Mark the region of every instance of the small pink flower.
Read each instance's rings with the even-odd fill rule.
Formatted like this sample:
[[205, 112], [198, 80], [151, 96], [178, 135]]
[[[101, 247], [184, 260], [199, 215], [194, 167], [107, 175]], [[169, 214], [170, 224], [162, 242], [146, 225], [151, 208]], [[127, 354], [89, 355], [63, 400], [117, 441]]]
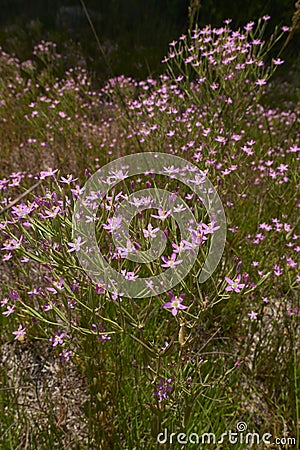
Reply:
[[68, 244], [70, 247], [70, 249], [66, 251], [68, 252], [72, 252], [76, 251], [77, 252], [79, 251], [81, 246], [85, 244], [85, 241], [82, 242], [82, 239], [80, 235], [76, 240], [75, 243], [71, 242], [68, 243]]
[[70, 336], [64, 333], [58, 334], [57, 332], [53, 338], [50, 338], [50, 342], [51, 342], [53, 347], [57, 346], [58, 345], [62, 345], [64, 342], [64, 338], [70, 339]]
[[275, 265], [273, 266], [274, 270], [274, 275], [277, 276], [281, 276], [283, 272], [283, 269], [277, 265]]
[[171, 309], [172, 315], [175, 316], [177, 315], [179, 309], [180, 310], [187, 309], [188, 307], [184, 305], [182, 305], [182, 301], [184, 300], [185, 296], [185, 294], [181, 294], [179, 297], [174, 295], [172, 292], [169, 292], [169, 296], [171, 301], [164, 304], [162, 308]]
[[96, 293], [100, 295], [105, 293], [105, 285], [103, 280], [101, 279], [98, 281], [100, 282], [95, 285], [95, 289]]
[[59, 352], [59, 356], [60, 356], [62, 361], [65, 362], [69, 361], [70, 360], [70, 356], [71, 356], [73, 352], [71, 350], [65, 349], [60, 353]]
[[41, 171], [40, 174], [40, 178], [41, 180], [44, 179], [49, 176], [53, 176], [53, 178], [55, 174], [58, 170], [59, 169], [52, 170], [54, 169], [50, 168], [46, 171]]
[[250, 319], [250, 320], [254, 321], [252, 320], [257, 320], [258, 313], [253, 311], [250, 311], [248, 314], [248, 315]]
[[266, 84], [266, 80], [264, 79], [258, 79], [255, 84], [259, 86], [267, 85]]
[[158, 211], [158, 215], [151, 214], [151, 217], [156, 218], [162, 220], [166, 219], [171, 213], [172, 211], [170, 210], [166, 211], [161, 208], [159, 208]]
[[155, 228], [154, 229], [151, 223], [149, 223], [147, 229], [144, 229], [142, 230], [145, 238], [155, 238], [156, 236], [156, 235], [160, 229], [159, 227]]
[[121, 273], [126, 280], [135, 281], [138, 277], [139, 276], [135, 274], [135, 273], [131, 271], [127, 271], [124, 269], [125, 270], [121, 270]]
[[21, 324], [20, 324], [17, 330], [12, 333], [13, 334], [15, 335], [15, 340], [20, 340], [20, 341], [24, 339], [26, 330], [26, 327], [23, 328]]
[[228, 291], [233, 291], [237, 293], [238, 293], [244, 288], [245, 284], [241, 283], [240, 284], [241, 277], [240, 273], [237, 278], [234, 280], [229, 279], [231, 278], [225, 277], [225, 279], [229, 285], [230, 286], [227, 286], [225, 290]]
[[9, 306], [8, 304], [7, 308], [8, 309], [1, 314], [5, 315], [7, 317], [15, 312], [15, 308], [14, 304], [13, 306]]
[[73, 176], [74, 175], [70, 174], [65, 177], [62, 176], [60, 180], [58, 180], [62, 183], [69, 184], [72, 182], [74, 182], [79, 179], [77, 178], [73, 178]]
[[284, 61], [279, 58], [277, 59], [273, 59], [274, 66], [275, 65], [280, 65], [284, 63]]
[[122, 217], [115, 217], [115, 216], [111, 218], [108, 218], [108, 224], [104, 224], [103, 227], [105, 229], [110, 233], [111, 233], [120, 228], [121, 227]]
[[244, 25], [244, 29], [247, 31], [251, 31], [253, 28], [255, 23], [252, 21], [250, 21], [245, 27]]
[[160, 265], [163, 267], [168, 268], [174, 268], [175, 266], [180, 264], [184, 260], [177, 260], [176, 262], [176, 253], [173, 253], [171, 257], [167, 258], [162, 256], [161, 259], [163, 260], [164, 264]]

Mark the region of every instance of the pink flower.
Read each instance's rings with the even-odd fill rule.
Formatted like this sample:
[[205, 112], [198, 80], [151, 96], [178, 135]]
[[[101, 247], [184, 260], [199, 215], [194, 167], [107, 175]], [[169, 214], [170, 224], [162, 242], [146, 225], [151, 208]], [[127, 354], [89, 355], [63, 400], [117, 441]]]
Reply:
[[69, 184], [72, 182], [74, 182], [79, 179], [77, 178], [73, 178], [73, 176], [74, 175], [70, 174], [65, 177], [62, 176], [60, 180], [58, 180], [62, 183]]
[[167, 218], [171, 213], [171, 210], [166, 211], [161, 208], [159, 208], [158, 213], [158, 215], [155, 215], [151, 214], [151, 217], [163, 220]]
[[58, 345], [62, 345], [64, 342], [64, 338], [70, 339], [70, 336], [64, 333], [58, 334], [57, 332], [54, 337], [50, 338], [50, 342], [51, 342], [53, 347], [57, 346]]
[[3, 243], [3, 248], [2, 246], [1, 250], [13, 250], [17, 249], [22, 245], [23, 235], [22, 235], [19, 240], [12, 238], [7, 241]]
[[177, 315], [179, 309], [180, 310], [187, 309], [187, 306], [181, 304], [185, 297], [185, 294], [181, 294], [179, 297], [174, 295], [172, 292], [168, 292], [170, 293], [168, 294], [171, 301], [164, 304], [162, 308], [171, 309], [172, 315], [175, 316]]
[[220, 226], [216, 226], [214, 221], [211, 222], [211, 223], [207, 225], [204, 223], [201, 224], [202, 230], [204, 235], [211, 234], [212, 234], [219, 229], [220, 229]]
[[251, 321], [252, 320], [257, 320], [258, 313], [253, 311], [250, 311], [248, 314], [248, 315]]
[[54, 287], [46, 287], [46, 291], [47, 290], [55, 295], [60, 291], [64, 290], [63, 281], [64, 281], [62, 277], [61, 276], [59, 281], [54, 281], [49, 278], [50, 277], [45, 277], [46, 280], [52, 282], [53, 286]]
[[275, 65], [280, 65], [284, 63], [284, 61], [279, 58], [277, 59], [273, 59], [274, 66]]
[[82, 242], [82, 239], [80, 235], [76, 240], [75, 243], [69, 242], [68, 244], [70, 247], [70, 249], [66, 251], [68, 252], [72, 252], [76, 251], [77, 252], [79, 251], [81, 246], [85, 244], [85, 241]]
[[58, 170], [59, 169], [52, 170], [54, 169], [50, 168], [46, 171], [41, 171], [40, 174], [40, 178], [41, 180], [44, 179], [49, 176], [54, 176], [54, 175]]
[[188, 250], [192, 251], [194, 248], [193, 244], [185, 240], [182, 240], [179, 245], [173, 242], [172, 241], [173, 253], [180, 253], [184, 251]]
[[160, 229], [161, 228], [153, 228], [152, 224], [150, 223], [149, 222], [147, 229], [144, 229], [142, 230], [145, 238], [155, 238], [157, 233]]
[[215, 138], [215, 142], [216, 141], [220, 143], [224, 143], [228, 140], [224, 137], [222, 136], [218, 136]]
[[181, 263], [184, 260], [177, 260], [176, 262], [176, 253], [173, 253], [171, 257], [167, 258], [162, 256], [161, 259], [163, 260], [164, 264], [160, 265], [163, 267], [168, 268], [173, 268], [177, 265]]
[[254, 23], [255, 22], [251, 21], [245, 26], [244, 25], [244, 29], [247, 31], [251, 31], [253, 29]]
[[0, 306], [2, 307], [6, 306], [9, 300], [7, 297], [5, 298], [0, 302]]
[[229, 279], [231, 278], [225, 277], [225, 279], [229, 285], [230, 286], [227, 286], [225, 290], [228, 291], [233, 291], [237, 293], [238, 293], [244, 288], [245, 284], [241, 283], [240, 284], [241, 277], [240, 273], [237, 278], [234, 280]]
[[275, 265], [273, 266], [274, 270], [274, 275], [277, 276], [281, 276], [283, 272], [283, 269], [277, 265]]
[[8, 309], [1, 314], [5, 315], [7, 317], [15, 312], [15, 308], [14, 304], [13, 306], [9, 306], [8, 304], [7, 308]]
[[25, 335], [26, 327], [23, 328], [21, 324], [20, 324], [17, 330], [12, 333], [13, 334], [15, 335], [15, 340], [23, 340]]
[[262, 86], [266, 84], [266, 80], [264, 79], [258, 79], [255, 84], [259, 86]]
[[65, 362], [66, 362], [70, 360], [70, 356], [71, 356], [73, 352], [70, 350], [65, 349], [60, 353], [59, 354], [59, 355], [64, 363]]
[[100, 282], [95, 285], [95, 289], [96, 293], [100, 295], [105, 293], [105, 285], [103, 280], [101, 279], [98, 281]]
[[115, 217], [115, 216], [113, 217], [108, 219], [108, 224], [104, 224], [103, 227], [105, 229], [109, 232], [111, 233], [116, 230], [120, 228], [122, 220], [122, 217]]
[[13, 256], [10, 251], [9, 253], [5, 254], [2, 259], [4, 262], [10, 260]]
[[126, 280], [135, 281], [138, 277], [139, 276], [135, 274], [135, 273], [131, 271], [127, 271], [124, 269], [125, 270], [121, 270], [121, 273]]

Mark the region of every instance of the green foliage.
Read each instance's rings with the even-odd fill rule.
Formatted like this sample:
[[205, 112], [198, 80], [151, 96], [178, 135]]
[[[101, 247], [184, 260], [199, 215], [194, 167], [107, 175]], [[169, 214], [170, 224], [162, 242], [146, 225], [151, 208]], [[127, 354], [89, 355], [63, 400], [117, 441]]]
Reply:
[[[37, 43], [32, 57], [26, 64], [6, 53], [1, 52], [1, 150], [3, 157], [1, 169], [1, 247], [2, 265], [1, 303], [2, 351], [0, 364], [3, 375], [1, 387], [1, 448], [10, 449], [22, 444], [25, 448], [132, 449], [162, 448], [157, 442], [158, 433], [215, 433], [218, 439], [226, 431], [235, 430], [239, 422], [245, 422], [249, 430], [280, 437], [287, 434], [299, 443], [299, 293], [297, 276], [298, 198], [299, 179], [296, 165], [299, 136], [299, 104], [297, 95], [271, 108], [267, 104], [277, 98], [277, 93], [290, 95], [291, 84], [267, 85], [281, 59], [268, 57], [273, 45], [284, 36], [278, 29], [270, 40], [265, 38], [266, 19], [239, 31], [231, 31], [227, 25], [217, 30], [212, 27], [198, 28], [170, 44], [165, 73], [159, 79], [149, 78], [140, 82], [122, 76], [109, 80], [102, 89], [94, 89], [85, 67], [71, 68], [72, 54], [65, 61], [63, 52], [50, 42]], [[134, 190], [151, 187], [166, 189], [183, 197], [197, 220], [196, 238], [203, 239], [195, 266], [169, 297], [167, 292], [144, 299], [126, 298], [106, 290], [104, 281], [94, 285], [79, 264], [72, 236], [72, 217], [75, 202], [85, 181], [100, 167], [121, 156], [138, 152], [158, 151], [178, 155], [205, 171], [223, 201], [228, 225], [228, 235], [223, 257], [213, 276], [200, 286], [198, 277], [211, 238], [203, 233], [208, 218], [200, 201], [188, 196], [189, 190], [170, 176], [146, 173], [135, 179], [122, 180], [104, 200], [98, 213], [96, 235], [102, 251], [112, 266], [144, 276], [161, 269], [161, 260], [140, 267], [118, 254], [105, 227], [123, 198]], [[131, 240], [145, 249], [150, 244], [142, 235], [149, 221], [167, 232], [169, 240], [166, 251], [171, 253], [180, 240], [174, 218], [152, 220], [152, 209], [141, 212], [130, 225]], [[183, 295], [185, 308], [172, 314], [166, 302]], [[30, 362], [17, 364], [29, 349], [35, 354], [33, 371]], [[207, 448], [225, 448], [223, 442], [207, 444]], [[30, 190], [36, 176], [41, 181], [34, 190]], [[53, 375], [47, 375], [47, 356]], [[35, 404], [27, 393], [32, 386], [31, 396], [38, 398]], [[242, 450], [246, 444], [239, 442], [235, 448]], [[163, 448], [182, 448], [176, 443]], [[74, 390], [79, 406], [70, 396]], [[128, 20], [134, 12], [129, 7]]]

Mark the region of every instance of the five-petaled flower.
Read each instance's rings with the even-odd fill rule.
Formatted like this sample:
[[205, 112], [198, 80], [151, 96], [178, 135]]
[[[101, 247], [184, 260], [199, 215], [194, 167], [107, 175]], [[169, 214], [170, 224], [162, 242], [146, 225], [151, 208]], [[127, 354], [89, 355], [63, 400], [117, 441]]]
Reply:
[[152, 394], [159, 399], [158, 400], [159, 403], [163, 401], [163, 399], [169, 399], [168, 391], [169, 392], [173, 390], [173, 388], [171, 385], [171, 384], [173, 381], [172, 377], [166, 380], [164, 380], [161, 376], [160, 379], [160, 383], [156, 385], [156, 387], [157, 391]]
[[15, 312], [15, 305], [10, 306], [9, 304], [7, 307], [7, 310], [2, 313], [4, 315], [7, 317]]
[[173, 268], [177, 265], [181, 264], [183, 260], [176, 260], [176, 253], [173, 253], [169, 258], [162, 256], [161, 259], [163, 260], [164, 264], [160, 265], [163, 267], [168, 268]]
[[20, 324], [17, 330], [12, 332], [15, 336], [15, 340], [23, 340], [25, 335], [26, 327], [23, 328], [21, 324]]
[[231, 280], [229, 277], [225, 277], [225, 279], [229, 285], [230, 286], [227, 286], [225, 290], [228, 291], [233, 291], [237, 293], [238, 293], [244, 288], [245, 284], [241, 283], [240, 284], [241, 277], [240, 273], [235, 280]]
[[145, 238], [155, 238], [157, 233], [160, 229], [159, 227], [155, 228], [154, 229], [151, 223], [149, 223], [147, 229], [144, 229], [142, 230]]
[[53, 347], [56, 347], [57, 345], [61, 345], [65, 342], [64, 341], [63, 339], [65, 338], [69, 339], [70, 337], [70, 336], [64, 333], [59, 334], [57, 333], [56, 332], [55, 336], [49, 339], [52, 344]]
[[171, 213], [172, 211], [170, 210], [166, 211], [162, 208], [160, 207], [158, 210], [158, 215], [152, 214], [151, 213], [151, 217], [156, 218], [162, 220], [166, 219]]
[[80, 251], [80, 247], [85, 244], [85, 241], [82, 242], [82, 239], [80, 235], [75, 241], [75, 243], [71, 242], [68, 242], [68, 244], [70, 247], [70, 249], [66, 252]]
[[248, 315], [250, 319], [250, 320], [254, 321], [252, 320], [257, 320], [258, 313], [254, 311], [250, 311], [248, 314]]
[[177, 315], [178, 311], [179, 310], [183, 310], [189, 308], [186, 306], [181, 304], [185, 297], [185, 294], [181, 294], [180, 296], [176, 296], [171, 292], [168, 293], [168, 294], [171, 301], [164, 304], [162, 308], [171, 309], [172, 315], [175, 316]]
[[107, 231], [111, 233], [116, 230], [120, 228], [122, 220], [122, 217], [115, 217], [115, 216], [111, 218], [108, 218], [108, 224], [103, 224], [103, 228], [107, 230]]

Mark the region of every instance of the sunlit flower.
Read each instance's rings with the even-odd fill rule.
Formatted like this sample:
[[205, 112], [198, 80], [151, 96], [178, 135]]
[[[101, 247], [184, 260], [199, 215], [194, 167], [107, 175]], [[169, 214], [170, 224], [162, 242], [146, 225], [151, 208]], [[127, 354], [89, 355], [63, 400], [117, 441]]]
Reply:
[[142, 230], [145, 238], [155, 238], [157, 234], [160, 229], [159, 227], [153, 228], [152, 224], [150, 223], [149, 222], [147, 229], [144, 229]]
[[10, 306], [10, 305], [7, 306], [7, 310], [1, 313], [7, 317], [14, 313], [15, 311], [15, 305]]
[[171, 301], [164, 304], [162, 308], [171, 309], [172, 315], [175, 316], [177, 315], [178, 311], [179, 310], [183, 310], [189, 308], [186, 306], [181, 304], [185, 297], [185, 294], [181, 294], [179, 297], [174, 295], [172, 292], [168, 292], [170, 293], [168, 294]]
[[115, 216], [111, 218], [108, 218], [108, 224], [103, 224], [103, 228], [107, 230], [107, 231], [111, 233], [116, 230], [120, 228], [121, 226], [122, 221], [122, 217], [115, 217]]
[[258, 79], [255, 84], [259, 86], [261, 86], [266, 85], [267, 81], [266, 83], [266, 79]]
[[248, 314], [248, 315], [251, 321], [252, 320], [257, 320], [258, 313], [253, 311], [250, 311]]
[[239, 274], [235, 280], [231, 280], [229, 277], [225, 277], [225, 279], [229, 285], [230, 286], [227, 286], [225, 290], [228, 291], [233, 291], [237, 293], [238, 293], [244, 288], [245, 284], [241, 283], [240, 282], [241, 278], [241, 274]]
[[166, 257], [162, 256], [161, 259], [163, 260], [164, 264], [160, 265], [163, 267], [168, 268], [173, 268], [177, 265], [181, 264], [183, 260], [177, 260], [176, 262], [176, 258], [177, 256], [175, 252], [170, 256], [172, 257]]
[[61, 334], [56, 333], [55, 336], [49, 339], [52, 344], [53, 347], [56, 347], [58, 345], [62, 345], [64, 342], [64, 338], [70, 339], [69, 338], [71, 337], [65, 333], [59, 333]]
[[20, 341], [24, 340], [25, 335], [26, 331], [26, 327], [22, 327], [22, 325], [20, 324], [17, 330], [12, 332], [13, 335], [15, 335], [15, 340], [20, 340]]
[[170, 210], [166, 211], [161, 208], [159, 208], [158, 211], [158, 215], [152, 214], [151, 213], [151, 217], [156, 218], [162, 220], [163, 220], [170, 216], [170, 215], [172, 211]]

